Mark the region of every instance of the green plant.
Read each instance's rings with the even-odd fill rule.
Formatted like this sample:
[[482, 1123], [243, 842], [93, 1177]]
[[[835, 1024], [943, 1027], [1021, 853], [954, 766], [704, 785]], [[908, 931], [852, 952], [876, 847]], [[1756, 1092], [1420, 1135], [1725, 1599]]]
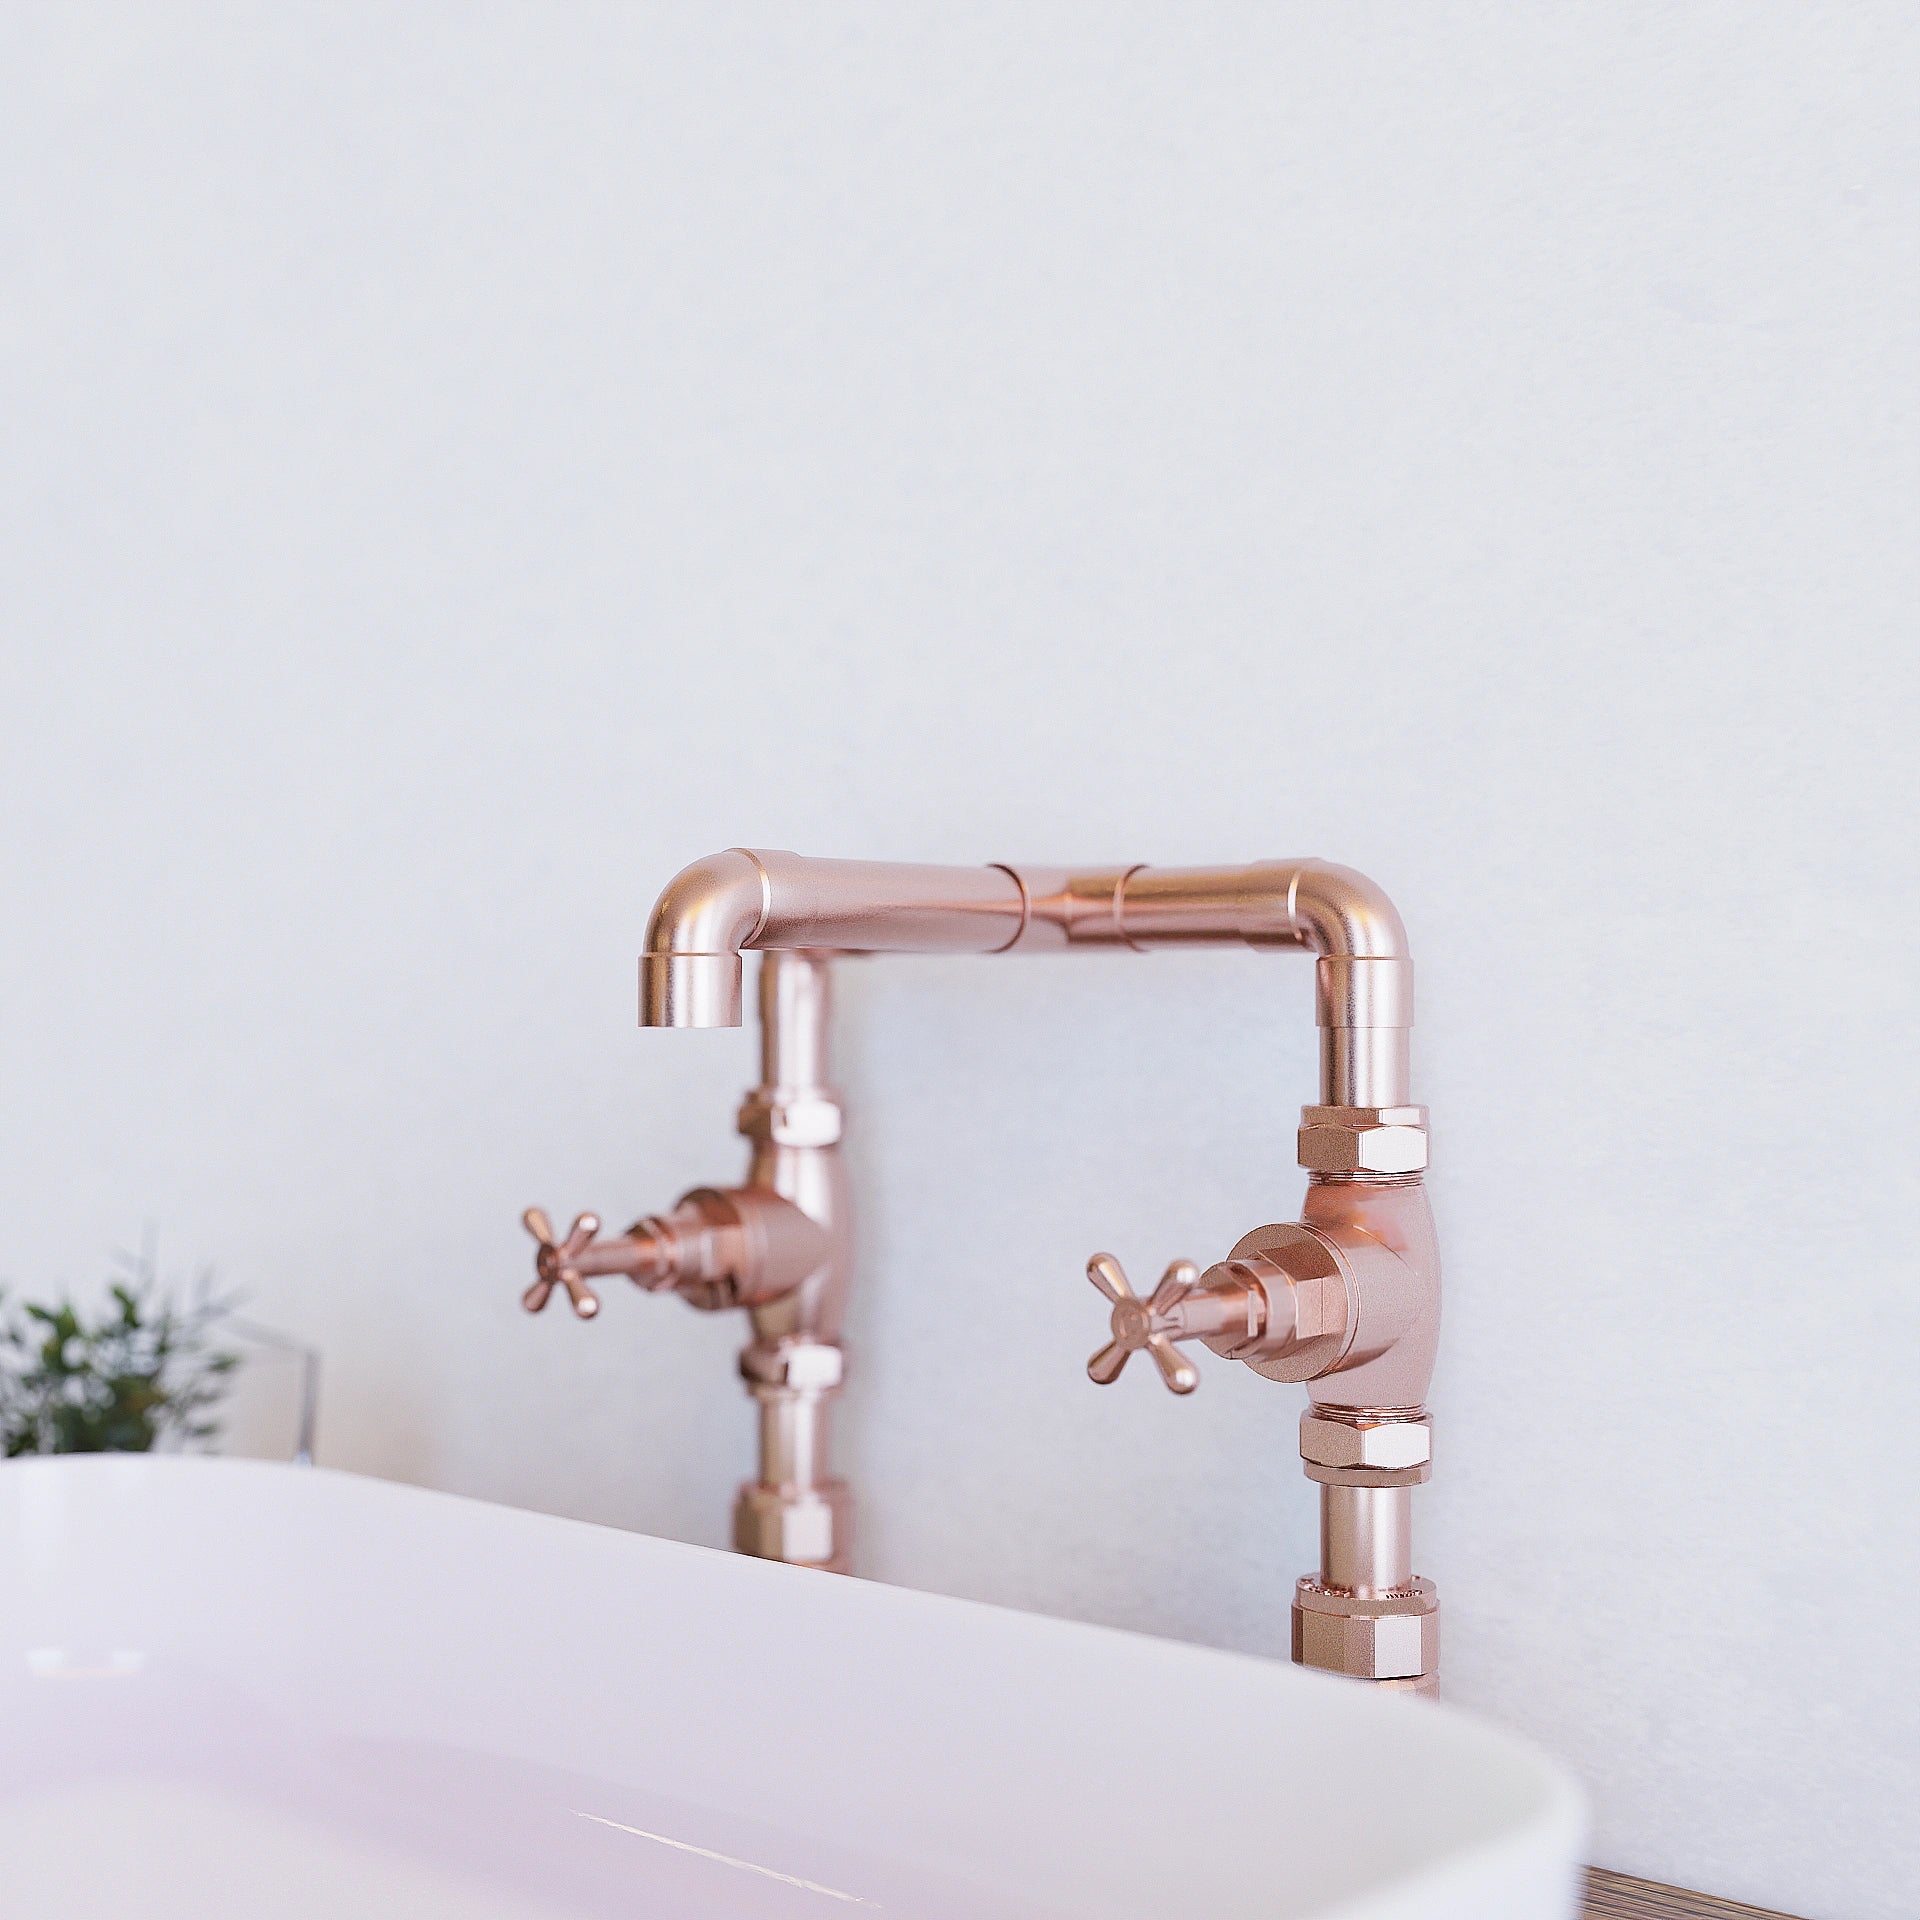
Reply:
[[232, 1304], [211, 1295], [204, 1276], [184, 1305], [161, 1290], [150, 1251], [136, 1259], [123, 1257], [126, 1276], [109, 1284], [109, 1302], [92, 1318], [68, 1297], [53, 1305], [0, 1301], [0, 1448], [8, 1458], [28, 1454], [150, 1450], [165, 1437], [191, 1445], [211, 1440], [218, 1432], [217, 1410], [239, 1356], [214, 1344], [215, 1331]]

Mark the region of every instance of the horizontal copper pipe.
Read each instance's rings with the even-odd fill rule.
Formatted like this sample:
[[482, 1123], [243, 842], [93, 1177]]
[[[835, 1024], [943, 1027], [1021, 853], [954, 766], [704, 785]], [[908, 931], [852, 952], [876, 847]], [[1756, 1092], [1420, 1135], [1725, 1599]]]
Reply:
[[742, 952], [753, 950], [977, 953], [1101, 947], [1230, 946], [1311, 951], [1319, 956], [1316, 999], [1322, 1042], [1321, 1101], [1330, 1106], [1381, 1108], [1409, 1100], [1408, 1033], [1412, 1023], [1412, 966], [1401, 918], [1378, 886], [1353, 870], [1312, 859], [1202, 868], [989, 866], [971, 867], [816, 859], [778, 851], [733, 849], [696, 862], [674, 877], [653, 908], [641, 963], [641, 1023], [648, 1026], [736, 1026], [742, 1018]]

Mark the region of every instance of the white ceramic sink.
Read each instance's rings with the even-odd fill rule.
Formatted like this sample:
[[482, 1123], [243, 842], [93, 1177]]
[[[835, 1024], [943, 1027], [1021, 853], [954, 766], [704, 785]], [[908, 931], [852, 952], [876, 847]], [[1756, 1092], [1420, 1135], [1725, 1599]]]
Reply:
[[334, 1473], [241, 1462], [87, 1457], [0, 1465], [0, 1910], [38, 1920], [380, 1919], [635, 1920], [635, 1916], [781, 1916], [783, 1920], [1105, 1920], [1340, 1916], [1345, 1920], [1566, 1920], [1581, 1832], [1575, 1793], [1533, 1750], [1456, 1712], [1261, 1661], [842, 1579]]

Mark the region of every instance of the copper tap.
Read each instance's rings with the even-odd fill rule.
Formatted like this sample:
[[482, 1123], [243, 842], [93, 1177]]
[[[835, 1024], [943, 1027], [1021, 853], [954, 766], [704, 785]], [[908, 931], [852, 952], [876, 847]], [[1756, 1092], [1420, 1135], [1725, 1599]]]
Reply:
[[[1256, 1228], [1206, 1271], [1176, 1261], [1143, 1303], [1112, 1256], [1096, 1254], [1087, 1271], [1109, 1302], [1111, 1338], [1088, 1365], [1097, 1382], [1112, 1383], [1134, 1351], [1147, 1351], [1172, 1391], [1191, 1393], [1200, 1376], [1178, 1347], [1194, 1339], [1274, 1380], [1307, 1383], [1310, 1403], [1299, 1428], [1304, 1471], [1322, 1487], [1322, 1565], [1295, 1588], [1292, 1651], [1303, 1663], [1399, 1687], [1432, 1692], [1437, 1674], [1437, 1598], [1411, 1570], [1410, 1489], [1430, 1475], [1430, 1424], [1424, 1407], [1439, 1327], [1439, 1261], [1423, 1180], [1427, 1159], [1426, 1110], [1410, 1103], [1412, 965], [1400, 917], [1379, 887], [1351, 869], [1311, 860], [1206, 868], [988, 866], [977, 869], [809, 859], [789, 853], [732, 849], [684, 868], [655, 903], [639, 971], [643, 1026], [721, 1027], [741, 1023], [744, 952], [764, 951], [769, 961], [839, 952], [977, 952], [1238, 945], [1314, 953], [1321, 1046], [1318, 1101], [1303, 1110], [1297, 1146], [1310, 1182], [1300, 1221]], [[591, 1232], [541, 1252], [570, 1293], [593, 1253]], [[649, 1284], [660, 1255], [640, 1242], [661, 1226], [647, 1221], [612, 1266]], [[825, 1213], [804, 1209], [832, 1233], [833, 1268], [844, 1285], [847, 1219], [843, 1195]], [[753, 1095], [772, 1113], [784, 1096], [774, 1087]], [[770, 987], [762, 971], [763, 1027]]]
[[597, 1217], [582, 1213], [559, 1241], [544, 1210], [529, 1207], [522, 1220], [537, 1243], [535, 1280], [522, 1297], [528, 1312], [540, 1312], [556, 1289], [565, 1290], [577, 1316], [592, 1319], [601, 1309], [589, 1279], [623, 1274], [647, 1291], [672, 1291], [700, 1310], [745, 1309], [752, 1329], [739, 1365], [760, 1415], [759, 1474], [741, 1488], [734, 1514], [734, 1545], [744, 1553], [844, 1571], [850, 1552], [851, 1495], [829, 1468], [829, 1404], [844, 1374], [841, 1329], [848, 1276], [849, 1230], [846, 1184], [838, 1150], [842, 1110], [825, 1077], [830, 978], [828, 955], [770, 951], [761, 964], [762, 1080], [741, 1105], [737, 1124], [752, 1146], [747, 1179], [736, 1188], [694, 1188], [664, 1214], [642, 1218], [618, 1237], [601, 1241]]

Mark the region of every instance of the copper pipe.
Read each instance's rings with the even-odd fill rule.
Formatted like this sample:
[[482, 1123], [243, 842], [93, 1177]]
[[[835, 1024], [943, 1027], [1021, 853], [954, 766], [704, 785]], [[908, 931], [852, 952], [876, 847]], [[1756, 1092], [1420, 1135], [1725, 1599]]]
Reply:
[[747, 1186], [780, 1196], [825, 1233], [825, 1256], [801, 1284], [776, 1297], [752, 1303], [755, 1341], [768, 1347], [793, 1339], [837, 1342], [841, 1332], [851, 1260], [850, 1202], [839, 1146], [843, 1121], [838, 1096], [829, 1079], [828, 1047], [831, 1018], [831, 955], [812, 951], [770, 951], [762, 958], [758, 993], [763, 1083], [748, 1095], [740, 1110], [739, 1127], [753, 1145]]
[[671, 881], [652, 910], [641, 964], [642, 1026], [727, 1026], [741, 1024], [742, 951], [772, 949], [920, 952], [981, 952], [1003, 947], [1018, 935], [1025, 917], [1018, 883], [1003, 868], [978, 869], [803, 858], [789, 853], [733, 849], [692, 864]]
[[812, 1490], [828, 1477], [823, 1396], [768, 1392], [760, 1396], [759, 1479], [764, 1487]]
[[1322, 1034], [1321, 1105], [1373, 1109], [1405, 1105], [1409, 1097], [1408, 1031], [1412, 1022], [1412, 966], [1400, 917], [1378, 886], [1350, 869], [1310, 860], [1193, 869], [964, 867], [812, 859], [785, 852], [736, 849], [693, 863], [668, 884], [653, 908], [640, 965], [642, 1026], [739, 1025], [743, 951], [810, 948], [870, 952], [976, 952], [1119, 945], [1145, 951], [1160, 946], [1230, 945], [1311, 950], [1319, 956], [1316, 1003]]
[[1321, 1488], [1321, 1582], [1327, 1587], [1367, 1596], [1405, 1588], [1413, 1577], [1411, 1546], [1411, 1487], [1403, 1486], [1326, 1485]]
[[741, 1108], [740, 1126], [754, 1144], [748, 1184], [777, 1194], [823, 1231], [824, 1258], [801, 1283], [750, 1306], [753, 1341], [741, 1356], [741, 1372], [759, 1409], [757, 1480], [742, 1488], [735, 1510], [735, 1543], [743, 1552], [846, 1571], [850, 1556], [851, 1494], [830, 1471], [830, 1414], [844, 1368], [840, 1339], [851, 1260], [850, 1202], [840, 1153], [841, 1111], [829, 1075], [832, 956], [818, 951], [770, 950], [761, 961], [759, 985], [762, 1081]]
[[831, 975], [827, 962], [831, 956], [773, 952], [763, 961], [759, 985], [761, 1079], [764, 1087], [823, 1093], [829, 1089], [828, 1042]]

